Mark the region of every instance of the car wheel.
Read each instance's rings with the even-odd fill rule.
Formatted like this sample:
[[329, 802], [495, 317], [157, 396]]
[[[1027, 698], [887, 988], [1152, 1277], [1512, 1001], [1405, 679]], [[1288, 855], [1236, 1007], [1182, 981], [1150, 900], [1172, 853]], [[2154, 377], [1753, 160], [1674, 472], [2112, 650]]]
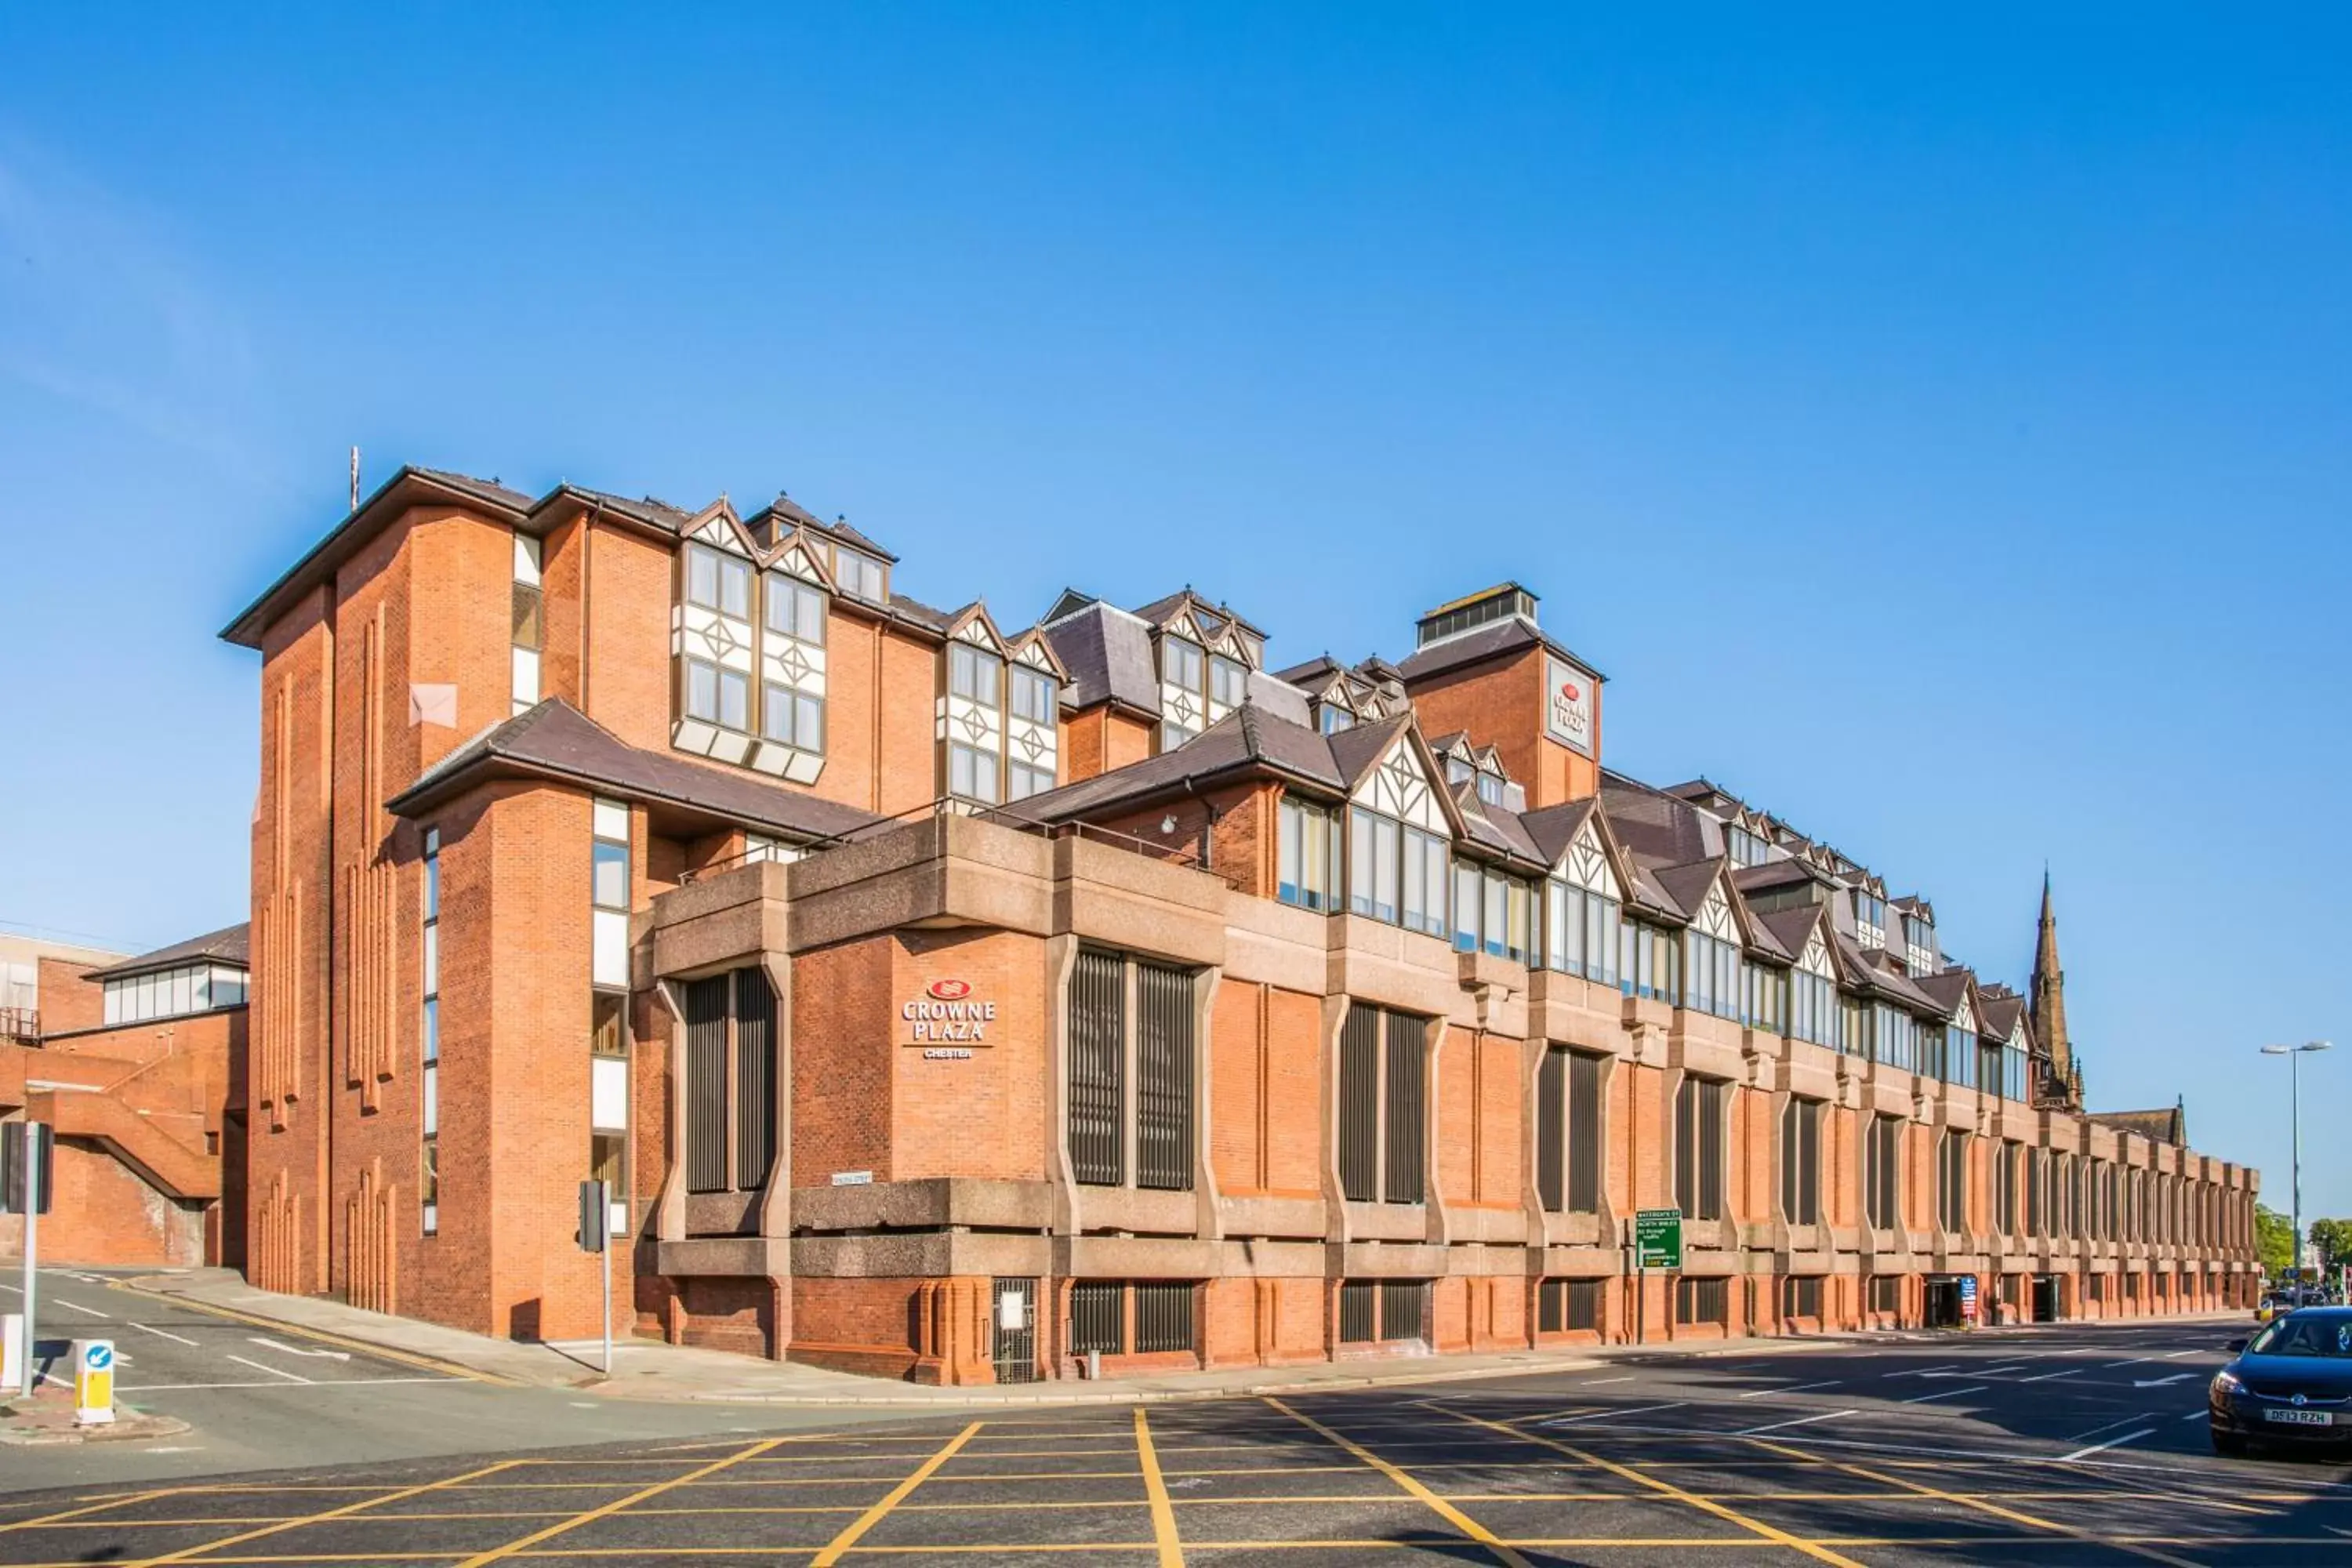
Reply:
[[2215, 1427], [2210, 1429], [2210, 1439], [2212, 1447], [2217, 1454], [2227, 1457], [2243, 1457], [2248, 1451], [2248, 1441], [2242, 1436]]

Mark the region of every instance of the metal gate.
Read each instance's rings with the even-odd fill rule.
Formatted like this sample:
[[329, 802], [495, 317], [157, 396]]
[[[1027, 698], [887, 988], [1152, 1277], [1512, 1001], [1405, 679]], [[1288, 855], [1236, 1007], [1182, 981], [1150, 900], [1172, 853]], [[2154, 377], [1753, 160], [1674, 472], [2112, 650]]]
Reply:
[[1039, 1380], [1036, 1352], [1036, 1280], [1028, 1279], [994, 1279], [992, 1309], [992, 1359], [995, 1377], [999, 1384], [1033, 1383]]

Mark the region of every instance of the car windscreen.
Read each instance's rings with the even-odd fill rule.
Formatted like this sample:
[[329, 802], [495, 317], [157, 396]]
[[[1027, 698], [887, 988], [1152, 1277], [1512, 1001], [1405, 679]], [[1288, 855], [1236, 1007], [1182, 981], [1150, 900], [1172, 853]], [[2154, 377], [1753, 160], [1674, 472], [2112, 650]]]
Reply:
[[2278, 1319], [2265, 1328], [2248, 1346], [2249, 1353], [2276, 1356], [2318, 1356], [2352, 1359], [2352, 1317], [2293, 1316]]

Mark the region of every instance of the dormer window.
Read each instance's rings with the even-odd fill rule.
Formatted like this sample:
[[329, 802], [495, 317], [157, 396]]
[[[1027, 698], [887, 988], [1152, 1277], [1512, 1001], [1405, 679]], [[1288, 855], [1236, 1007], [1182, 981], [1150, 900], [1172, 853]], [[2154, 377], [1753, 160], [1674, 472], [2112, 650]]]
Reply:
[[689, 657], [687, 660], [686, 707], [688, 717], [740, 732], [749, 728], [750, 689], [748, 677], [739, 670], [727, 668], [700, 658]]
[[1726, 829], [1727, 854], [1736, 868], [1762, 864], [1768, 858], [1766, 842], [1758, 835], [1744, 827], [1734, 825]]
[[834, 552], [835, 583], [841, 592], [868, 603], [884, 605], [887, 603], [887, 571], [883, 563], [875, 557], [845, 545], [835, 544]]
[[1877, 950], [1885, 947], [1886, 906], [1884, 899], [1858, 887], [1853, 893], [1857, 943], [1865, 949]]
[[1319, 731], [1326, 736], [1338, 733], [1350, 727], [1354, 723], [1353, 716], [1343, 707], [1334, 702], [1325, 701], [1319, 708], [1318, 715]]
[[1906, 969], [1914, 977], [1935, 973], [1938, 962], [1935, 929], [1929, 919], [1916, 913], [1906, 913], [1903, 920], [1906, 945]]
[[1012, 748], [1008, 764], [1006, 799], [1018, 801], [1054, 788], [1056, 782], [1059, 684], [1050, 673], [1018, 663], [1011, 667]]
[[687, 595], [689, 604], [711, 609], [736, 620], [750, 619], [751, 568], [748, 563], [701, 544], [689, 542], [687, 547]]
[[1478, 798], [1485, 804], [1500, 806], [1504, 802], [1505, 786], [1502, 778], [1497, 775], [1482, 772], [1477, 776], [1476, 790]]
[[1222, 717], [1213, 710], [1236, 708], [1241, 705], [1245, 698], [1247, 668], [1238, 661], [1223, 655], [1211, 655], [1208, 661], [1210, 699], [1213, 706], [1213, 717]]
[[949, 728], [948, 791], [950, 795], [970, 802], [993, 805], [1002, 798], [1001, 753], [993, 748], [1002, 731], [1002, 708], [1004, 665], [999, 655], [960, 640], [948, 647]]
[[1162, 689], [1162, 751], [1173, 750], [1198, 735], [1207, 724], [1206, 681], [1206, 654], [1199, 645], [1171, 635], [1163, 635], [1160, 642]]

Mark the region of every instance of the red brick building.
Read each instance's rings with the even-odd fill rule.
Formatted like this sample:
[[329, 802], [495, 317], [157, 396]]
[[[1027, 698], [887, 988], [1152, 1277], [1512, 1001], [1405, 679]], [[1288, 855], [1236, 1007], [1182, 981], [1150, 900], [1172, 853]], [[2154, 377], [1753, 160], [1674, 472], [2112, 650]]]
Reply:
[[[31, 1118], [55, 1129], [52, 1206], [39, 1232], [41, 1258], [61, 1264], [242, 1267], [244, 1258], [242, 1081], [246, 1050], [247, 930], [242, 924], [97, 968], [55, 954], [38, 959], [37, 1009], [19, 1009], [0, 1022], [0, 1121]], [[22, 1257], [22, 1218], [0, 1215], [0, 1251]]]
[[[1431, 611], [1406, 658], [1267, 668], [1264, 630], [1190, 588], [1130, 612], [1072, 591], [1025, 629], [897, 593], [898, 561], [865, 534], [779, 500], [749, 517], [562, 488], [537, 499], [461, 476], [404, 468], [266, 592], [225, 635], [262, 653], [261, 796], [254, 830], [248, 1270], [254, 1280], [499, 1333], [567, 1338], [594, 1331], [597, 1265], [574, 1247], [576, 1183], [613, 1182], [615, 1290], [645, 1332], [926, 1381], [1068, 1375], [1093, 1352], [1106, 1372], [1957, 1319], [1964, 1295], [2013, 1316], [2139, 1315], [2243, 1302], [2252, 1287], [2252, 1173], [2083, 1110], [2049, 916], [2030, 997], [1944, 961], [1930, 904], [1705, 781], [1657, 790], [1603, 768], [1601, 677], [1539, 626], [1535, 596], [1510, 584]], [[1684, 1213], [1684, 1269], [1636, 1280], [1624, 1245], [1636, 1209]]]

